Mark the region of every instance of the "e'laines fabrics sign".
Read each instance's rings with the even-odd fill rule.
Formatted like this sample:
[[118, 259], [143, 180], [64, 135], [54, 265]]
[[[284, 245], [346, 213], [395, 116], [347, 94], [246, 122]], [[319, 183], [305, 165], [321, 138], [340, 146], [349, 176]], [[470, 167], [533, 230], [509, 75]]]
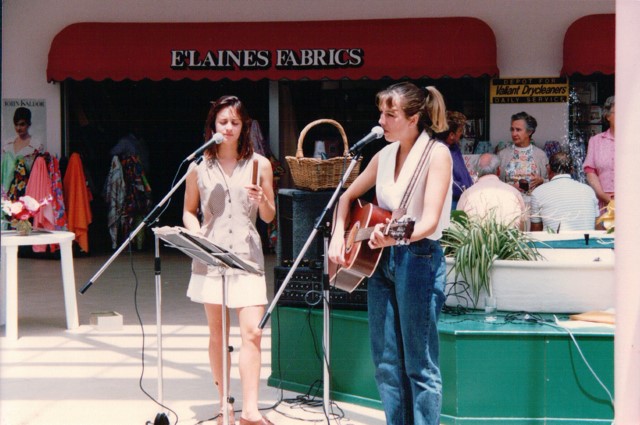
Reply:
[[187, 69], [192, 70], [234, 70], [269, 69], [275, 66], [276, 69], [321, 69], [344, 68], [356, 68], [364, 65], [364, 48], [331, 48], [327, 49], [295, 49], [255, 50], [250, 49], [236, 50], [222, 50], [202, 52], [195, 50], [171, 50], [171, 68], [175, 70]]
[[564, 103], [568, 102], [569, 88], [567, 77], [553, 78], [555, 77], [531, 77], [529, 78], [514, 78], [492, 79], [490, 89], [490, 100], [492, 104], [519, 103]]

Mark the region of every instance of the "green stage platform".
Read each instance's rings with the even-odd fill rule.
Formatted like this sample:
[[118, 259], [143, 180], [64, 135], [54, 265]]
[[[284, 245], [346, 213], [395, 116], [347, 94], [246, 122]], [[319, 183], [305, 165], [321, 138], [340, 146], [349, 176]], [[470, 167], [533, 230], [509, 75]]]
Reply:
[[[439, 325], [441, 346], [441, 366], [443, 378], [443, 399], [442, 424], [478, 425], [483, 424], [551, 424], [574, 425], [612, 423], [613, 410], [607, 394], [588, 369], [569, 335], [561, 329], [525, 319], [523, 315], [508, 315], [500, 313], [496, 322], [485, 323], [483, 314], [450, 315], [443, 314]], [[272, 314], [272, 373], [267, 384], [304, 394], [309, 392], [322, 398], [322, 310], [290, 307], [277, 307]], [[344, 401], [371, 407], [382, 408], [373, 377], [373, 365], [370, 358], [367, 313], [360, 311], [334, 310], [331, 315], [331, 399], [337, 401]], [[584, 355], [599, 378], [609, 390], [613, 393], [613, 330], [605, 327], [571, 330]], [[542, 320], [552, 320], [553, 316], [541, 315]]]

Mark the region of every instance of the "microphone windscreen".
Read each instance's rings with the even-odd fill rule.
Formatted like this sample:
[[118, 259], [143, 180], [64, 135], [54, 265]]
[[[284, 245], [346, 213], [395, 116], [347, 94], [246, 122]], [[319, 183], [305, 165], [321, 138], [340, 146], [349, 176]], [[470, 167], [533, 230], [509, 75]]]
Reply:
[[219, 133], [215, 133], [212, 138], [214, 142], [214, 143], [219, 144], [224, 140], [224, 136], [223, 135]]

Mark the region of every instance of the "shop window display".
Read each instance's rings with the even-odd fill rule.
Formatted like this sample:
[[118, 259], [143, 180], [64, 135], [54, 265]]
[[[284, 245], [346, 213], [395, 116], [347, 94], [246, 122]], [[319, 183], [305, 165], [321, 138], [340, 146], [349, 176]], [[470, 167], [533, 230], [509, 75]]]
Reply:
[[[269, 133], [269, 81], [207, 81], [149, 81], [78, 81], [68, 80], [64, 83], [65, 105], [63, 130], [65, 137], [63, 156], [80, 151], [89, 169], [95, 208], [94, 224], [91, 230], [93, 238], [108, 249], [111, 243], [101, 191], [110, 169], [110, 151], [120, 138], [131, 132], [144, 139], [149, 149], [149, 168], [145, 171], [153, 184], [154, 198], [164, 195], [168, 190], [182, 160], [202, 142], [202, 117], [206, 115], [210, 100], [223, 94], [232, 93], [245, 99], [253, 116], [259, 124], [266, 142], [273, 146], [273, 142], [266, 140]], [[378, 113], [371, 101], [376, 92], [392, 83], [389, 79], [379, 81], [365, 80], [319, 81], [279, 81], [280, 112], [279, 129], [280, 136], [279, 159], [295, 154], [298, 133], [306, 124], [319, 118], [333, 118], [343, 126], [351, 144], [367, 133], [377, 124]], [[472, 152], [480, 141], [488, 139], [489, 130], [488, 77], [476, 78], [461, 78], [423, 79], [413, 81], [421, 86], [435, 85], [443, 94], [448, 109], [462, 112], [473, 124], [465, 138]], [[338, 154], [336, 134], [321, 134], [326, 130], [319, 126], [316, 134], [308, 134], [308, 140], [324, 140], [327, 154]], [[180, 222], [182, 201], [177, 197], [163, 214], [162, 219], [168, 223]], [[364, 148], [362, 168], [386, 142], [377, 139]], [[291, 187], [288, 174], [280, 168], [279, 187]], [[305, 156], [313, 157], [314, 143], [309, 142]]]

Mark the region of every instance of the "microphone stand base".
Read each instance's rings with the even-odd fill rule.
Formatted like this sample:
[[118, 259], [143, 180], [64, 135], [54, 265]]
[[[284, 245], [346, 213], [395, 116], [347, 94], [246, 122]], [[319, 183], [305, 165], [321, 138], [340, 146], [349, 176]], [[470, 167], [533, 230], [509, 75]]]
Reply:
[[158, 413], [155, 418], [153, 424], [154, 425], [170, 425], [169, 419], [165, 413]]

